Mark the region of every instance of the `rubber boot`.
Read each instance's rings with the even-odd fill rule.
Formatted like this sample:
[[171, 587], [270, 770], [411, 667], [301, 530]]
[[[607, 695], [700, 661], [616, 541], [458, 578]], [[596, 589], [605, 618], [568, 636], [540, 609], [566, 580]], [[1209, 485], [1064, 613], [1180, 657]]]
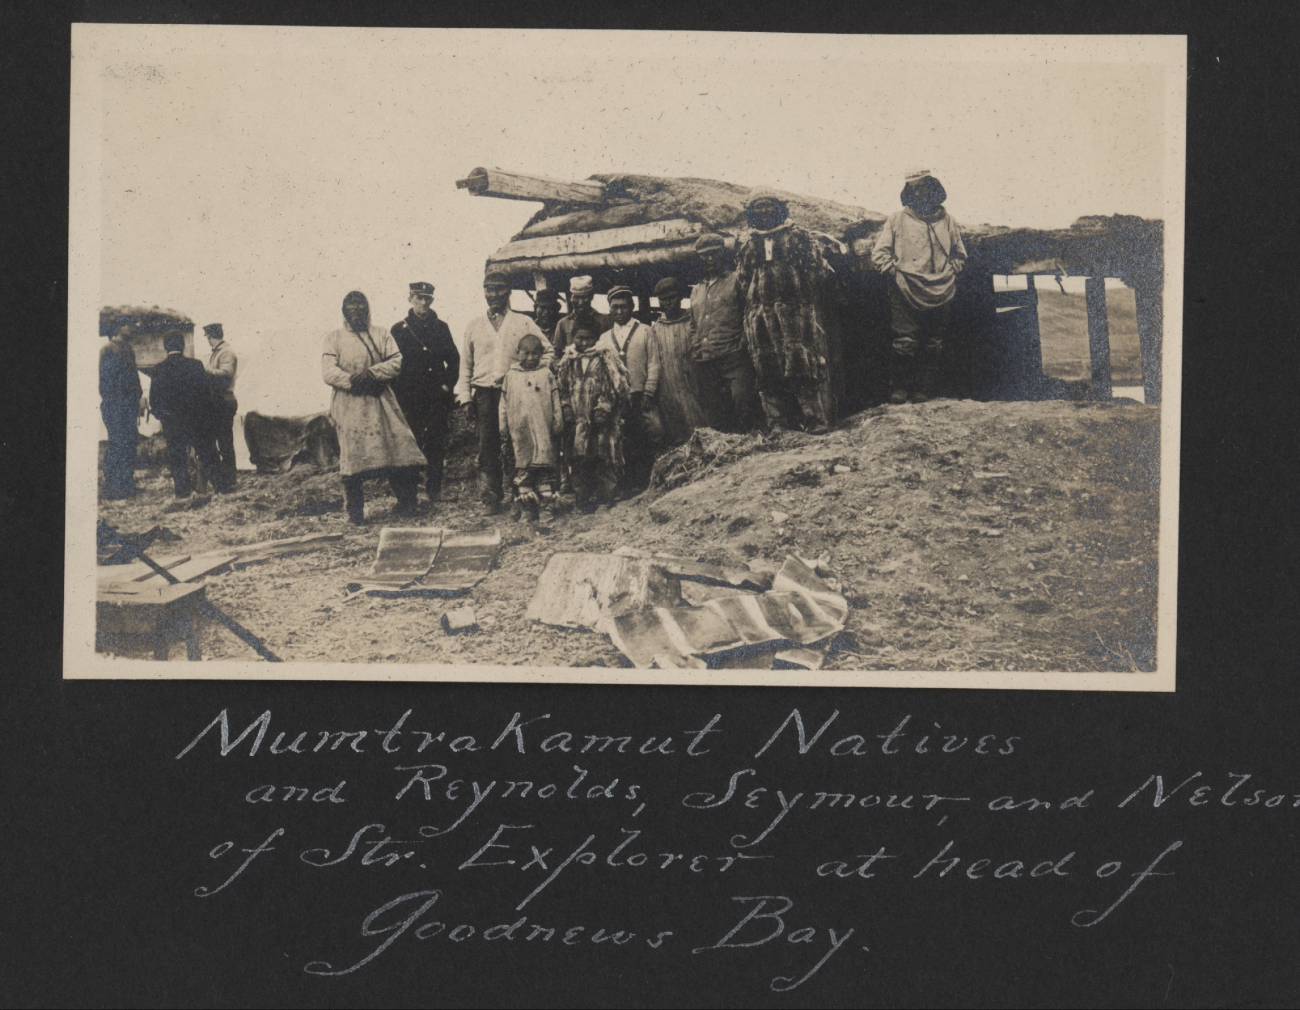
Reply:
[[360, 525], [365, 525], [364, 510], [364, 489], [361, 481], [351, 478], [344, 478], [345, 501], [349, 524]]
[[890, 394], [888, 402], [895, 405], [905, 404], [908, 400], [911, 390], [915, 361], [913, 356], [900, 354], [895, 352], [891, 355], [890, 366]]

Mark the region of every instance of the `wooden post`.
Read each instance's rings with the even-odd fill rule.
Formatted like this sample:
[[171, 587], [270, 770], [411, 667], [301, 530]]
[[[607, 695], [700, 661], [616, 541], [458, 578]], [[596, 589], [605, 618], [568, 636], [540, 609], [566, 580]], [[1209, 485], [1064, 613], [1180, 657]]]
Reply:
[[1106, 307], [1105, 280], [1098, 270], [1086, 279], [1085, 288], [1093, 396], [1101, 400], [1110, 400], [1112, 396], [1109, 332]]
[[1137, 283], [1134, 288], [1137, 326], [1139, 335], [1144, 399], [1147, 404], [1157, 404], [1161, 403], [1162, 383], [1162, 345], [1163, 307], [1162, 290], [1159, 284]]

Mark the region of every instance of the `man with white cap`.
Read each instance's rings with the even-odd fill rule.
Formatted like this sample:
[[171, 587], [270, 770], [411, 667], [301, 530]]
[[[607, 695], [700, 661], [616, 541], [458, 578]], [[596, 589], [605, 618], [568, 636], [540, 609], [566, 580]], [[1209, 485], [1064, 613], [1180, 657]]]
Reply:
[[592, 306], [594, 294], [594, 284], [592, 278], [584, 275], [571, 278], [569, 293], [569, 313], [556, 324], [553, 342], [556, 361], [566, 348], [572, 344], [572, 335], [577, 324], [583, 322], [596, 327], [597, 332], [602, 334], [611, 327], [611, 319], [609, 315], [595, 311]]
[[541, 364], [548, 367], [554, 354], [552, 347], [530, 317], [509, 309], [510, 287], [508, 275], [494, 267], [486, 272], [483, 283], [487, 312], [467, 324], [463, 340], [460, 377], [456, 388], [457, 400], [465, 406], [467, 419], [475, 426], [478, 443], [478, 484], [484, 515], [496, 515], [500, 510], [505, 474], [499, 423], [499, 406], [504, 375], [519, 359], [519, 343], [525, 334], [532, 333], [541, 341], [543, 352]]
[[941, 365], [943, 343], [949, 331], [952, 300], [955, 294], [956, 279], [968, 257], [957, 223], [942, 206], [947, 194], [940, 182], [926, 168], [908, 171], [900, 198], [904, 209], [891, 215], [878, 232], [871, 257], [876, 269], [894, 279], [889, 288], [891, 324], [894, 334], [890, 370], [890, 403], [925, 402], [934, 394]]

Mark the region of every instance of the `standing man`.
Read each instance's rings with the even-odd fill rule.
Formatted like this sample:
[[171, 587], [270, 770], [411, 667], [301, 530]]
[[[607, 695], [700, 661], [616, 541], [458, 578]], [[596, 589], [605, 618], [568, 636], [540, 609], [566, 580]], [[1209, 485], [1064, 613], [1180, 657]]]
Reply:
[[874, 267], [894, 280], [889, 287], [891, 326], [894, 332], [890, 369], [890, 404], [925, 402], [934, 395], [941, 364], [942, 347], [949, 330], [952, 300], [955, 294], [956, 279], [968, 257], [957, 223], [942, 207], [947, 195], [941, 183], [924, 168], [907, 173], [900, 199], [904, 209], [889, 216], [877, 235], [871, 257]]
[[142, 390], [134, 352], [129, 342], [131, 327], [125, 323], [118, 326], [117, 332], [101, 350], [99, 361], [101, 413], [108, 435], [103, 467], [104, 473], [104, 497], [110, 499], [128, 498], [140, 492], [133, 483], [138, 439], [138, 420], [142, 406]]
[[573, 332], [580, 321], [594, 327], [601, 335], [610, 328], [611, 320], [610, 316], [595, 311], [592, 306], [594, 294], [594, 285], [591, 276], [571, 277], [569, 299], [570, 312], [556, 326], [553, 345], [556, 361], [566, 348], [573, 344]]
[[502, 446], [499, 429], [499, 406], [503, 376], [520, 358], [518, 345], [525, 334], [532, 333], [542, 342], [541, 364], [548, 368], [554, 355], [553, 347], [530, 318], [509, 308], [510, 287], [507, 274], [491, 268], [484, 276], [483, 288], [487, 312], [469, 322], [463, 338], [463, 367], [456, 387], [457, 399], [465, 407], [467, 419], [475, 426], [478, 443], [478, 483], [483, 516], [496, 515], [500, 510], [503, 488]]
[[183, 356], [185, 341], [183, 333], [171, 332], [164, 337], [165, 360], [153, 369], [149, 397], [151, 412], [161, 420], [176, 499], [187, 498], [194, 491], [188, 465], [188, 449], [193, 446], [203, 474], [217, 490], [229, 490], [224, 485], [225, 474], [218, 465], [213, 424], [213, 406], [203, 362]]
[[437, 503], [441, 488], [453, 392], [459, 379], [460, 357], [448, 327], [431, 308], [435, 287], [429, 282], [414, 282], [409, 285], [410, 309], [406, 318], [395, 324], [390, 331], [402, 355], [401, 373], [392, 385], [403, 414], [428, 464], [426, 488], [430, 505]]
[[555, 340], [554, 336], [557, 325], [561, 318], [561, 310], [557, 292], [548, 288], [537, 292], [535, 298], [535, 322], [542, 333], [554, 346]]
[[694, 245], [702, 265], [704, 280], [692, 288], [690, 297], [693, 328], [692, 356], [697, 365], [700, 393], [714, 426], [725, 431], [748, 431], [762, 427], [754, 368], [744, 340], [744, 295], [736, 270], [728, 268], [725, 246], [721, 235], [709, 234], [700, 237]]
[[214, 488], [227, 493], [234, 490], [236, 482], [236, 467], [233, 432], [234, 419], [237, 412], [237, 402], [234, 391], [237, 368], [237, 356], [225, 341], [222, 323], [204, 325], [204, 332], [212, 351], [206, 367], [214, 405], [214, 426], [221, 478], [213, 481]]
[[607, 295], [612, 319], [611, 328], [601, 335], [601, 344], [613, 347], [628, 372], [629, 400], [624, 437], [624, 457], [626, 465], [623, 475], [623, 491], [629, 497], [639, 494], [648, 487], [658, 444], [662, 437], [662, 423], [653, 401], [659, 384], [660, 363], [656, 345], [652, 340], [650, 327], [633, 318], [634, 297], [630, 288], [621, 285], [610, 289]]

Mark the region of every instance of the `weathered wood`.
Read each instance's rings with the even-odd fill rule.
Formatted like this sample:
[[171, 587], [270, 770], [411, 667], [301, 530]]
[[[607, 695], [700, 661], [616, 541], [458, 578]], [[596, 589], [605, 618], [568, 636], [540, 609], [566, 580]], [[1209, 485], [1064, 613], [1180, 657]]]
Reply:
[[606, 203], [606, 188], [604, 183], [591, 181], [570, 182], [542, 177], [479, 167], [474, 169], [467, 178], [456, 181], [457, 188], [467, 189], [473, 195], [542, 202], [552, 201], [556, 202], [601, 205]]
[[639, 222], [643, 219], [645, 211], [641, 205], [628, 202], [597, 210], [586, 210], [545, 218], [524, 228], [520, 234], [520, 238], [533, 238], [621, 227]]
[[[156, 570], [143, 561], [137, 560], [124, 565], [102, 565], [97, 567], [97, 584], [125, 582], [142, 582], [156, 575]], [[157, 559], [155, 563], [161, 567], [169, 570], [189, 561], [192, 555], [184, 554]], [[161, 576], [156, 576], [161, 582]]]
[[680, 244], [649, 248], [615, 250], [531, 259], [499, 261], [494, 256], [488, 262], [506, 271], [513, 277], [522, 277], [526, 283], [534, 273], [569, 274], [595, 273], [604, 270], [635, 269], [650, 266], [694, 261], [696, 257], [693, 243], [688, 241]]
[[1104, 276], [1093, 275], [1085, 281], [1085, 291], [1093, 394], [1097, 399], [1110, 400], [1112, 395], [1109, 330], [1107, 313]]
[[1136, 317], [1140, 346], [1144, 399], [1147, 404], [1160, 404], [1162, 392], [1162, 341], [1163, 307], [1162, 291], [1159, 285], [1140, 283], [1134, 286]]
[[518, 259], [538, 259], [603, 251], [692, 240], [704, 232], [704, 225], [684, 219], [674, 219], [626, 227], [525, 239], [512, 242], [496, 251], [493, 256], [494, 261], [500, 262]]
[[[195, 557], [186, 562], [168, 569], [169, 573], [181, 583], [191, 582], [224, 568], [235, 560], [237, 555], [230, 553], [216, 553]], [[148, 586], [169, 584], [162, 575], [155, 573], [140, 584]]]

